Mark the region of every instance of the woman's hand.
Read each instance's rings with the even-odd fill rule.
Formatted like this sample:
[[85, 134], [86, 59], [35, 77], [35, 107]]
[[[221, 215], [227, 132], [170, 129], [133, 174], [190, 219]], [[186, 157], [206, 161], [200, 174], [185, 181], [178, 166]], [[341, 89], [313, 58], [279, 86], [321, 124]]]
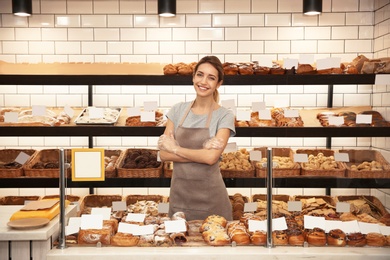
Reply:
[[164, 134], [159, 137], [158, 144], [158, 148], [161, 150], [176, 154], [178, 148], [180, 147], [178, 143], [175, 139], [173, 135], [173, 133], [167, 134], [169, 135]]
[[220, 150], [224, 148], [225, 144], [224, 140], [221, 138], [215, 137], [213, 137], [207, 140], [203, 143], [203, 148], [208, 150], [213, 149]]

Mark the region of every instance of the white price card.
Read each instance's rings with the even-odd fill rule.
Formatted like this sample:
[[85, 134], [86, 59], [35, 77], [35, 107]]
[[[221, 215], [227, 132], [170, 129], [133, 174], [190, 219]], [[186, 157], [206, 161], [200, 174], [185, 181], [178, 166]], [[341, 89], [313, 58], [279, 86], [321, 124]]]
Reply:
[[300, 201], [289, 201], [287, 202], [288, 210], [288, 211], [292, 212], [297, 211], [295, 212], [300, 212], [302, 209], [302, 202]]
[[340, 57], [328, 57], [330, 58], [318, 59], [316, 63], [317, 67], [317, 71], [318, 70], [333, 68], [338, 68], [340, 67], [341, 59]]
[[250, 159], [249, 157], [250, 161], [261, 161], [262, 159], [262, 152], [257, 150], [251, 150], [249, 153]]
[[221, 100], [221, 105], [226, 108], [229, 109], [235, 108], [235, 101], [234, 99], [231, 99], [227, 100]]
[[153, 111], [141, 111], [141, 116], [140, 118], [141, 122], [154, 122], [156, 121], [155, 116], [155, 112]]
[[330, 116], [329, 115], [328, 120], [329, 125], [338, 126], [340, 126], [344, 124], [344, 117], [334, 116]]
[[384, 226], [380, 225], [379, 228], [381, 234], [387, 236], [389, 236], [390, 234], [390, 226]]
[[312, 216], [304, 215], [304, 225], [305, 229], [309, 229], [318, 228], [325, 229], [325, 218], [323, 217], [316, 217]]
[[375, 233], [380, 233], [379, 225], [374, 223], [372, 223], [358, 222], [359, 227], [362, 234], [366, 234], [374, 232]]
[[32, 115], [35, 116], [44, 116], [46, 113], [46, 106], [38, 105], [33, 105], [32, 108]]
[[157, 101], [147, 101], [145, 102], [144, 103], [144, 111], [153, 111], [157, 110], [158, 106]]
[[358, 222], [355, 220], [351, 221], [344, 221], [339, 225], [341, 226], [340, 229], [344, 231], [346, 233], [353, 233], [360, 232], [360, 228]]
[[272, 119], [271, 112], [269, 109], [265, 109], [263, 110], [259, 110], [259, 119], [266, 120], [270, 120]]
[[257, 220], [253, 220], [249, 219], [248, 222], [248, 230], [251, 232], [259, 231], [263, 231], [266, 232], [267, 230], [267, 225], [265, 220], [261, 221]]
[[184, 219], [182, 219], [178, 220], [164, 221], [165, 227], [165, 232], [167, 233], [171, 233], [186, 232], [187, 230], [186, 223]]
[[119, 222], [118, 228], [118, 232], [131, 234], [135, 236], [146, 235], [150, 235], [154, 233], [154, 226], [152, 225], [141, 225], [143, 226], [138, 225], [121, 222]]
[[129, 213], [126, 217], [125, 221], [126, 220], [128, 222], [134, 222], [143, 223], [145, 219], [146, 215], [147, 214], [137, 213]]
[[289, 58], [283, 60], [283, 67], [286, 69], [291, 69], [293, 67], [298, 68], [298, 59], [287, 59]]
[[126, 201], [113, 201], [112, 204], [112, 210], [113, 212], [120, 211], [127, 211], [127, 208]]
[[347, 153], [335, 153], [334, 156], [335, 161], [344, 162], [349, 162], [349, 154]]
[[252, 102], [252, 111], [256, 112], [262, 110], [266, 109], [266, 107], [265, 102]]
[[358, 114], [356, 116], [356, 124], [371, 124], [372, 122], [372, 115]]
[[129, 117], [136, 116], [140, 116], [141, 111], [140, 108], [141, 107], [130, 107], [128, 108], [127, 109], [127, 114]]
[[73, 234], [78, 233], [81, 225], [81, 217], [70, 217], [68, 223], [68, 224], [65, 228], [65, 235], [69, 235]]
[[88, 112], [89, 110], [89, 115], [90, 119], [95, 119], [104, 118], [104, 109], [102, 108], [93, 107], [89, 107]]
[[272, 219], [272, 230], [286, 230], [288, 229], [285, 217], [279, 217], [281, 218], [276, 218]]
[[69, 105], [65, 105], [64, 107], [64, 111], [66, 115], [67, 115], [71, 118], [73, 118], [74, 114], [74, 111]]
[[79, 233], [80, 227], [74, 226], [66, 226], [65, 229], [65, 234], [66, 236], [74, 234]]
[[17, 156], [14, 161], [18, 163], [23, 165], [30, 157], [31, 156], [23, 152], [20, 152]]
[[96, 207], [91, 209], [91, 215], [102, 215], [104, 221], [105, 220], [109, 220], [111, 215], [111, 207], [105, 208], [100, 208]]
[[325, 228], [324, 230], [327, 234], [330, 230], [337, 229], [341, 229], [342, 231], [342, 221], [330, 220], [325, 220]]
[[244, 206], [244, 212], [255, 212], [257, 209], [257, 203], [255, 202], [248, 202], [250, 203], [245, 203]]
[[94, 215], [90, 214], [85, 214], [81, 215], [81, 223], [80, 228], [84, 230], [87, 229], [102, 229], [103, 227], [103, 215], [99, 214]]
[[293, 156], [294, 162], [308, 162], [308, 155], [306, 154], [294, 154]]
[[224, 151], [224, 153], [235, 152], [237, 152], [237, 145], [234, 141], [233, 143], [228, 143], [225, 148]]
[[237, 110], [236, 115], [237, 120], [240, 121], [250, 121], [251, 117], [251, 112], [247, 110]]
[[284, 110], [284, 116], [287, 118], [292, 118], [299, 117], [299, 111], [297, 110], [291, 109], [287, 109], [289, 110]]
[[18, 121], [18, 113], [16, 112], [5, 112], [4, 115], [4, 122], [9, 123], [17, 123]]
[[337, 202], [336, 205], [336, 212], [341, 213], [349, 212], [351, 211], [351, 207], [350, 203], [346, 202]]
[[158, 206], [158, 212], [161, 213], [168, 213], [169, 211], [169, 203], [159, 203]]

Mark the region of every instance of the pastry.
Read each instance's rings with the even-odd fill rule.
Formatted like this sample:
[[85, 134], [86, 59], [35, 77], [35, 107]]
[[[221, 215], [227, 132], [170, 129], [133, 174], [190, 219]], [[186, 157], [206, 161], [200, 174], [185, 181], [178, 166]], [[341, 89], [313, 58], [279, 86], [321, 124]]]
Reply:
[[326, 235], [323, 229], [318, 228], [314, 228], [314, 229], [308, 231], [307, 238], [307, 243], [308, 241], [309, 245], [318, 246], [325, 246], [327, 241], [326, 239]]
[[177, 70], [175, 66], [171, 64], [168, 64], [164, 66], [163, 71], [164, 75], [175, 75], [177, 74]]
[[260, 230], [250, 233], [250, 239], [252, 244], [255, 245], [266, 245], [267, 241], [267, 236], [265, 231], [259, 231]]
[[387, 241], [384, 235], [377, 233], [371, 232], [366, 235], [366, 243], [368, 246], [381, 247], [386, 245]]
[[104, 245], [110, 245], [111, 239], [111, 230], [109, 229], [80, 229], [79, 231], [78, 240], [78, 244], [82, 245], [83, 244], [96, 244], [99, 242]]
[[118, 232], [113, 236], [111, 238], [111, 245], [114, 246], [136, 246], [138, 243], [140, 238], [138, 237], [140, 236], [133, 236], [132, 234], [126, 233]]
[[240, 64], [238, 68], [240, 76], [241, 75], [253, 75], [254, 73], [252, 66], [249, 64]]
[[288, 244], [292, 246], [301, 246], [303, 245], [305, 241], [305, 237], [301, 229], [296, 228], [294, 229], [288, 229]]
[[237, 75], [239, 70], [237, 65], [235, 64], [226, 62], [226, 63], [223, 64], [224, 74], [227, 75]]
[[342, 230], [338, 229], [333, 229], [332, 231], [331, 229], [327, 235], [327, 244], [330, 246], [335, 246], [342, 247], [346, 245], [346, 235]]
[[250, 236], [249, 233], [248, 233], [244, 223], [238, 222], [232, 222], [228, 224], [227, 229], [227, 234], [229, 235], [231, 242], [235, 242], [238, 245], [249, 245], [251, 242]]
[[346, 241], [348, 246], [358, 247], [362, 247], [366, 245], [366, 240], [365, 235], [359, 232], [355, 232], [357, 233], [351, 233], [347, 234]]
[[296, 74], [315, 74], [316, 72], [313, 67], [309, 64], [298, 64], [298, 67], [296, 71]]
[[288, 245], [289, 241], [288, 236], [286, 231], [281, 230], [277, 230], [272, 232], [272, 236], [274, 245]]
[[225, 229], [221, 230], [210, 230], [205, 232], [204, 231], [202, 235], [206, 243], [212, 246], [221, 246], [230, 244], [230, 239]]

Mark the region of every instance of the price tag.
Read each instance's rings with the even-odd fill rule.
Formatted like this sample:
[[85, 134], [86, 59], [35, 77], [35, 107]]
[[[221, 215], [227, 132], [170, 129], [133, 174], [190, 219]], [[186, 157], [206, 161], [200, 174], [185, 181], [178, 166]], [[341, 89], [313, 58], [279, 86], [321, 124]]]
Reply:
[[87, 229], [102, 229], [103, 227], [103, 215], [99, 214], [93, 215], [94, 214], [87, 215], [89, 214], [85, 214], [81, 215], [81, 223], [80, 228], [84, 230]]
[[250, 111], [237, 110], [237, 112], [236, 117], [238, 121], [250, 121], [251, 117], [251, 115]]
[[234, 143], [228, 143], [225, 148], [224, 151], [224, 153], [235, 152], [237, 151], [237, 145], [234, 141]]
[[252, 161], [261, 161], [262, 159], [262, 153], [261, 151], [253, 150], [249, 152], [251, 162]]
[[64, 111], [66, 115], [68, 115], [71, 119], [74, 115], [74, 111], [70, 106], [66, 105], [64, 107]]
[[302, 202], [300, 201], [288, 201], [287, 203], [288, 207], [288, 211], [292, 212], [297, 211], [295, 212], [300, 212], [302, 209]]
[[266, 107], [265, 102], [252, 102], [252, 111], [254, 111], [254, 112], [266, 109]]
[[144, 103], [144, 111], [156, 111], [158, 107], [157, 102], [158, 101], [147, 101], [145, 102]]
[[380, 225], [379, 227], [380, 231], [381, 234], [387, 236], [389, 236], [390, 234], [390, 226], [384, 226]]
[[68, 224], [65, 228], [65, 235], [69, 235], [73, 234], [78, 233], [81, 225], [81, 217], [73, 217], [69, 218]]
[[112, 211], [127, 211], [127, 209], [126, 202], [124, 201], [113, 201], [112, 204]]
[[130, 222], [134, 222], [143, 223], [145, 219], [146, 215], [147, 214], [135, 213], [129, 213], [126, 217], [126, 221]]
[[339, 126], [344, 124], [344, 119], [343, 117], [335, 116], [329, 116], [328, 119], [329, 125]]
[[317, 66], [317, 70], [333, 68], [338, 68], [340, 67], [341, 59], [340, 57], [327, 57], [329, 58], [322, 59], [318, 59], [316, 63]]
[[266, 120], [270, 120], [272, 119], [271, 112], [270, 110], [266, 109], [264, 110], [259, 110], [259, 119]]
[[342, 213], [349, 212], [350, 212], [351, 208], [351, 205], [347, 202], [337, 202], [336, 205], [336, 212]]
[[353, 221], [345, 221], [340, 224], [341, 225], [340, 229], [344, 231], [346, 233], [351, 233], [360, 232], [360, 228], [357, 221], [355, 220]]
[[304, 216], [304, 225], [305, 229], [312, 229], [317, 227], [318, 228], [325, 229], [325, 218], [323, 217], [316, 217], [305, 215]]
[[390, 75], [382, 74], [376, 74], [375, 77], [375, 85], [389, 85], [390, 83]]
[[300, 162], [305, 163], [303, 162], [308, 162], [308, 155], [306, 154], [294, 154], [293, 157], [294, 158], [294, 162]]
[[284, 116], [287, 118], [292, 118], [299, 117], [299, 112], [298, 110], [294, 110], [290, 109], [291, 110], [285, 110], [284, 112]]
[[4, 122], [13, 123], [17, 123], [18, 121], [18, 113], [16, 112], [5, 112], [4, 115]]
[[140, 117], [141, 122], [155, 122], [155, 112], [153, 111], [141, 111], [141, 119]]
[[91, 107], [89, 109], [89, 115], [90, 119], [96, 119], [103, 118], [104, 116], [104, 110], [103, 108]]
[[135, 236], [146, 235], [150, 235], [154, 233], [154, 226], [152, 225], [146, 225], [140, 226], [138, 225], [121, 222], [119, 222], [118, 228], [118, 232], [131, 234]]
[[266, 232], [267, 230], [267, 225], [265, 220], [261, 221], [257, 220], [253, 220], [249, 219], [248, 222], [248, 230], [251, 232], [259, 231], [263, 231]]
[[349, 162], [349, 154], [347, 153], [335, 153], [334, 156], [335, 161], [344, 162]]
[[158, 206], [158, 212], [161, 213], [168, 213], [169, 211], [169, 203], [159, 203]]
[[139, 116], [141, 112], [140, 107], [131, 107], [127, 108], [127, 115], [130, 117], [135, 116]]
[[186, 224], [184, 219], [179, 220], [165, 221], [164, 220], [165, 228], [165, 232], [167, 233], [171, 233], [186, 232], [187, 230]]
[[298, 59], [287, 59], [289, 58], [283, 60], [283, 67], [286, 69], [291, 69], [293, 67], [298, 68]]
[[[330, 230], [337, 229], [341, 229], [342, 231], [342, 221], [330, 220], [325, 220], [325, 228], [324, 230], [327, 234]], [[343, 231], [345, 232], [344, 229]]]
[[278, 218], [272, 219], [272, 230], [286, 230], [288, 229], [285, 217], [282, 217]]
[[356, 124], [371, 124], [372, 122], [372, 115], [357, 114], [356, 117]]
[[362, 234], [375, 233], [380, 233], [379, 225], [374, 223], [372, 223], [358, 222], [359, 227]]
[[18, 163], [23, 165], [30, 157], [29, 155], [23, 152], [20, 152], [17, 157], [16, 157], [14, 161]]
[[35, 116], [42, 116], [46, 115], [46, 106], [39, 105], [36, 105], [32, 106], [32, 115]]
[[257, 203], [255, 202], [248, 202], [250, 203], [245, 203], [244, 206], [244, 212], [255, 212], [257, 209]]

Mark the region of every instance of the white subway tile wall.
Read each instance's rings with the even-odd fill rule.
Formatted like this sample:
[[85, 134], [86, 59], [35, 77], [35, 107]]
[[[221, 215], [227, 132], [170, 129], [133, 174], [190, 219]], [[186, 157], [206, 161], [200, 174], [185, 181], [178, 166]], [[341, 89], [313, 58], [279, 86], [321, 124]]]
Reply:
[[[306, 16], [302, 14], [301, 0], [177, 0], [177, 16], [173, 18], [159, 18], [157, 14], [157, 0], [34, 0], [33, 5], [33, 16], [24, 19], [12, 15], [11, 1], [0, 1], [0, 60], [7, 62], [142, 62], [159, 62], [163, 63], [192, 62], [207, 54], [217, 55], [224, 62], [258, 61], [262, 65], [271, 66], [273, 60], [281, 60], [285, 58], [299, 58], [299, 54], [313, 54], [315, 59], [329, 57], [341, 57], [342, 61], [350, 61], [358, 55], [363, 54], [370, 58], [390, 56], [390, 3], [386, 0], [323, 0], [323, 13], [319, 16]], [[253, 101], [264, 101], [270, 108], [279, 100], [286, 100], [293, 109], [327, 107], [327, 86], [254, 86], [222, 86], [220, 99], [235, 99], [238, 109], [250, 109]], [[98, 106], [123, 107], [142, 106], [144, 101], [157, 101], [162, 109], [167, 109], [177, 102], [194, 99], [192, 86], [145, 86], [104, 86], [94, 87], [94, 104]], [[39, 104], [55, 107], [69, 106], [82, 107], [87, 105], [87, 86], [16, 86], [0, 85], [0, 106], [16, 106], [27, 107]], [[372, 106], [390, 120], [390, 101], [389, 86], [353, 85], [335, 86], [334, 107], [351, 106]], [[88, 146], [88, 139], [83, 137], [0, 137], [0, 147], [71, 147]], [[269, 146], [310, 147], [325, 147], [325, 138], [235, 138], [230, 139], [243, 147]], [[95, 145], [103, 147], [154, 147], [157, 139], [153, 137], [94, 137]], [[332, 144], [336, 147], [368, 147], [379, 148], [390, 160], [390, 137], [377, 138], [335, 138]], [[390, 190], [335, 190], [333, 194], [377, 194], [390, 207]], [[97, 188], [98, 193], [168, 193], [168, 189], [118, 188], [106, 190]], [[290, 194], [324, 194], [324, 189], [275, 189], [275, 192]], [[43, 189], [1, 189], [0, 194], [12, 194], [45, 193]], [[240, 192], [248, 195], [265, 192], [262, 188], [242, 189], [230, 188], [229, 193]], [[83, 194], [88, 193], [88, 189], [71, 189], [72, 193]]]

